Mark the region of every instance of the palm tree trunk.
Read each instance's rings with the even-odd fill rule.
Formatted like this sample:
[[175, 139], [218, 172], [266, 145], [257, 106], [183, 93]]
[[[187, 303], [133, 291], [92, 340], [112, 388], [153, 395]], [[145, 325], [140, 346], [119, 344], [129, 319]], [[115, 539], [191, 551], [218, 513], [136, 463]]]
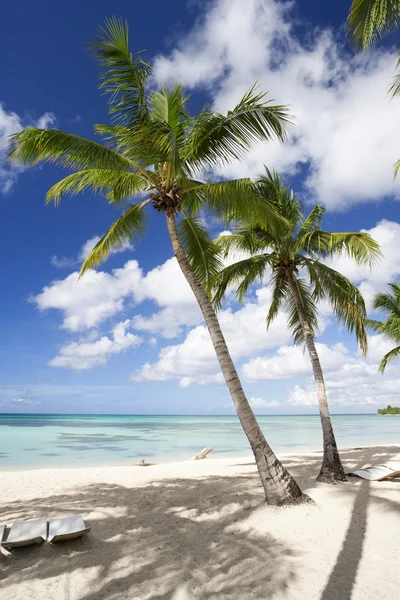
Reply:
[[304, 495], [296, 482], [275, 455], [266, 441], [245, 395], [222, 332], [214, 309], [204, 289], [193, 271], [179, 238], [174, 215], [166, 213], [167, 225], [174, 253], [179, 265], [197, 300], [204, 318], [223, 374], [228, 387], [239, 418], [253, 451], [261, 480], [265, 493], [266, 502], [272, 505], [283, 505], [308, 500], [308, 497]]
[[317, 478], [318, 482], [334, 483], [343, 481], [347, 481], [346, 476], [341, 461], [334, 434], [328, 406], [325, 384], [322, 370], [318, 354], [316, 348], [313, 334], [308, 323], [295, 277], [292, 273], [289, 278], [290, 289], [296, 304], [300, 322], [304, 333], [304, 338], [311, 361], [315, 382], [323, 435], [323, 460], [320, 472]]

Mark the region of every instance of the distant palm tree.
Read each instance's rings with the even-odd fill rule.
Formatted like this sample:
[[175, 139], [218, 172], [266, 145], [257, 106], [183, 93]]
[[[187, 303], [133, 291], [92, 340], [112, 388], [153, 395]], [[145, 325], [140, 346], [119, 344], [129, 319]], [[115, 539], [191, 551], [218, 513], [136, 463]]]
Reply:
[[395, 343], [399, 344], [387, 353], [383, 358], [380, 364], [379, 370], [383, 373], [386, 367], [388, 362], [400, 357], [400, 285], [395, 283], [390, 284], [393, 293], [378, 293], [375, 297], [373, 305], [374, 309], [381, 309], [386, 315], [388, 319], [384, 322], [369, 319], [366, 323], [368, 327], [375, 332], [383, 335], [391, 340]]
[[267, 502], [278, 505], [305, 499], [299, 487], [277, 458], [266, 441], [244, 393], [207, 291], [211, 280], [219, 268], [218, 249], [196, 216], [199, 210], [206, 208], [222, 219], [255, 214], [263, 221], [277, 222], [276, 213], [267, 202], [260, 201], [250, 179], [211, 182], [200, 174], [212, 168], [244, 155], [255, 143], [273, 138], [284, 139], [289, 119], [286, 107], [272, 105], [253, 87], [226, 117], [205, 107], [195, 119], [188, 114], [187, 100], [180, 85], [158, 91], [146, 88], [151, 68], [140, 56], [130, 54], [128, 44], [128, 25], [113, 17], [100, 30], [100, 38], [91, 46], [103, 70], [100, 88], [109, 95], [109, 111], [114, 120], [112, 125], [95, 125], [95, 130], [104, 140], [100, 143], [61, 131], [28, 128], [12, 137], [10, 158], [26, 165], [33, 165], [46, 161], [72, 169], [73, 173], [54, 185], [47, 194], [47, 201], [57, 204], [64, 194], [74, 195], [87, 189], [107, 195], [109, 202], [117, 204], [136, 195], [142, 195], [137, 204], [130, 204], [95, 246], [81, 268], [81, 275], [89, 268], [97, 266], [113, 249], [142, 234], [145, 229], [145, 207], [153, 207], [165, 220], [177, 261], [196, 298], [205, 320], [223, 374], [242, 425], [254, 453]]
[[240, 302], [256, 279], [262, 280], [269, 275], [272, 286], [272, 301], [267, 317], [267, 328], [277, 315], [281, 306], [285, 305], [289, 315], [288, 324], [296, 343], [305, 343], [310, 357], [315, 380], [323, 433], [323, 463], [317, 481], [334, 482], [346, 480], [336, 443], [328, 407], [324, 378], [315, 343], [315, 335], [318, 324], [318, 302], [327, 298], [338, 319], [350, 332], [354, 331], [363, 354], [367, 352], [367, 340], [364, 324], [366, 314], [363, 297], [357, 288], [346, 277], [320, 261], [335, 254], [345, 253], [359, 263], [372, 263], [380, 254], [378, 245], [368, 234], [360, 232], [344, 233], [332, 233], [319, 229], [325, 209], [316, 205], [305, 219], [301, 203], [278, 175], [266, 171], [266, 175], [258, 179], [257, 188], [260, 195], [273, 205], [287, 223], [282, 229], [260, 225], [256, 216], [247, 220], [234, 234], [222, 236], [216, 240], [227, 256], [233, 251], [244, 252], [251, 255], [226, 267], [217, 275], [215, 301], [218, 307], [228, 286], [237, 285], [237, 296]]

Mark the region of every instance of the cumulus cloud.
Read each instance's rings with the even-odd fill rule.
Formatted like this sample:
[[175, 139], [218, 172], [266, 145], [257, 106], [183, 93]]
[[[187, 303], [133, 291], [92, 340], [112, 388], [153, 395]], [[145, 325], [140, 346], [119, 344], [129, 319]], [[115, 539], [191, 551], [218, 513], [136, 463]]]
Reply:
[[[305, 348], [301, 346], [284, 346], [279, 348], [275, 354], [270, 356], [253, 358], [242, 367], [241, 372], [244, 378], [249, 381], [290, 379], [298, 376], [309, 375], [312, 371], [309, 356]], [[341, 342], [331, 347], [320, 343], [316, 343], [316, 347], [321, 363], [324, 372], [337, 371], [348, 359], [348, 350]]]
[[0, 193], [7, 193], [13, 186], [19, 174], [23, 171], [22, 167], [5, 161], [6, 157], [6, 150], [9, 138], [13, 134], [21, 130], [27, 126], [31, 126], [45, 129], [52, 125], [56, 122], [56, 116], [51, 112], [46, 112], [40, 117], [36, 121], [30, 118], [25, 118], [12, 111], [8, 111], [1, 102], [0, 104]]
[[[208, 331], [204, 325], [200, 325], [189, 331], [182, 343], [161, 348], [157, 363], [146, 363], [133, 377], [135, 381], [148, 380], [180, 379], [180, 385], [185, 387], [192, 383], [204, 384], [209, 383], [222, 383], [223, 379], [219, 371], [219, 367]], [[275, 319], [267, 333], [265, 318], [272, 299], [271, 291], [267, 286], [256, 290], [255, 299], [249, 300], [236, 310], [229, 308], [220, 312], [219, 318], [222, 329], [232, 356], [236, 360], [242, 357], [251, 356], [262, 350], [288, 343], [290, 339], [290, 333], [287, 328], [286, 321], [286, 316], [283, 312]]]
[[72, 332], [80, 332], [97, 326], [107, 319], [124, 310], [129, 303], [138, 304], [147, 300], [155, 303], [160, 310], [149, 317], [139, 314], [134, 316], [132, 324], [134, 329], [167, 337], [173, 337], [179, 334], [182, 327], [194, 325], [201, 322], [201, 314], [190, 288], [180, 270], [175, 257], [144, 274], [136, 260], [130, 260], [121, 268], [116, 269], [111, 272], [89, 270], [82, 279], [78, 279], [79, 274], [75, 271], [63, 279], [54, 281], [30, 299], [41, 310], [56, 309], [62, 312], [63, 318], [61, 327]]
[[189, 87], [204, 87], [210, 92], [216, 109], [225, 111], [233, 106], [257, 79], [263, 90], [271, 90], [271, 97], [291, 107], [296, 125], [285, 146], [276, 142], [259, 145], [251, 154], [223, 170], [222, 174], [230, 176], [252, 176], [261, 171], [264, 164], [281, 172], [293, 174], [303, 167], [306, 173], [303, 191], [310, 199], [316, 199], [332, 209], [343, 210], [354, 204], [399, 194], [400, 180], [393, 181], [392, 165], [399, 157], [398, 142], [393, 132], [400, 126], [399, 99], [392, 100], [386, 96], [388, 84], [393, 74], [396, 52], [389, 50], [374, 50], [365, 55], [355, 56], [327, 30], [308, 28], [307, 42], [300, 41], [290, 23], [293, 19], [292, 4], [269, 0], [247, 0], [244, 12], [242, 0], [218, 0], [209, 4], [204, 16], [168, 56], [159, 56], [155, 64], [155, 74], [159, 81], [177, 80]]
[[267, 401], [260, 397], [251, 397], [249, 401], [251, 406], [256, 409], [265, 408], [276, 408], [278, 407], [282, 404], [275, 399], [271, 401]]
[[58, 355], [49, 362], [49, 366], [67, 368], [75, 370], [86, 370], [95, 366], [104, 365], [111, 355], [119, 354], [124, 351], [130, 348], [137, 347], [142, 341], [140, 337], [126, 331], [130, 324], [130, 320], [125, 320], [114, 327], [111, 332], [112, 337], [104, 336], [94, 341], [80, 342], [74, 342], [64, 346], [60, 350]]
[[19, 405], [23, 405], [40, 404], [40, 401], [34, 399], [28, 398], [15, 398], [10, 402], [13, 404]]

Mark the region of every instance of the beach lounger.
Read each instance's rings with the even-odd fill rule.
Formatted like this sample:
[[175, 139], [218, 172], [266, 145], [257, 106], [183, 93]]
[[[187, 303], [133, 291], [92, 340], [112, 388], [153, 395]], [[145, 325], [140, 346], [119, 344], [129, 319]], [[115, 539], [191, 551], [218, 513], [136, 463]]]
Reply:
[[39, 544], [46, 540], [47, 536], [47, 518], [41, 518], [25, 521], [15, 521], [12, 525], [7, 539], [1, 543], [6, 548], [10, 548], [35, 544]]
[[70, 517], [49, 519], [49, 530], [48, 541], [52, 543], [64, 540], [70, 540], [86, 534], [91, 530], [91, 527], [87, 527], [81, 515], [75, 515]]
[[355, 476], [368, 480], [373, 481], [381, 481], [387, 479], [396, 478], [400, 478], [400, 464], [383, 464], [379, 465], [373, 466], [361, 469], [348, 473], [348, 475]]

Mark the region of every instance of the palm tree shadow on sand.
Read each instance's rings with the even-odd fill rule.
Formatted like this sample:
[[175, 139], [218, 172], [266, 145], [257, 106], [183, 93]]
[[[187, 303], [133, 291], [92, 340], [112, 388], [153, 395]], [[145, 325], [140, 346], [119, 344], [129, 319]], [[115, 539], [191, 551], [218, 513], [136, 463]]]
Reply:
[[356, 581], [357, 571], [362, 555], [365, 534], [367, 523], [367, 514], [369, 498], [369, 490], [370, 486], [369, 481], [362, 480], [359, 487], [354, 503], [349, 526], [340, 552], [335, 565], [330, 575], [327, 583], [320, 597], [320, 600], [351, 600], [352, 592]]

